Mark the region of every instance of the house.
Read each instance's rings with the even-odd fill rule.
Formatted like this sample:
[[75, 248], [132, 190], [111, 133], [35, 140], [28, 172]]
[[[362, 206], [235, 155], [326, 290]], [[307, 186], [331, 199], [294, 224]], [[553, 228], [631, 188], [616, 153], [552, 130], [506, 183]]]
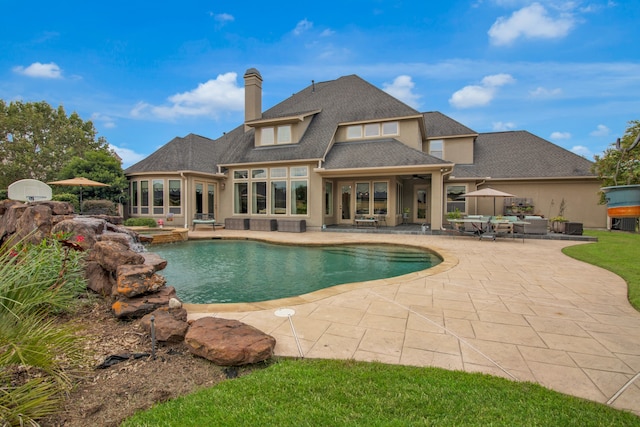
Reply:
[[467, 214], [493, 214], [494, 200], [458, 198], [461, 194], [488, 186], [517, 195], [520, 199], [497, 201], [497, 214], [505, 213], [510, 204], [517, 204], [529, 213], [549, 217], [558, 215], [563, 208], [565, 216], [588, 227], [606, 227], [606, 207], [598, 204], [600, 183], [591, 170], [591, 162], [526, 131], [479, 133], [438, 112], [421, 113], [355, 75], [344, 76], [332, 81], [314, 83], [269, 109], [262, 112], [262, 75], [253, 67], [245, 73], [245, 122], [216, 140], [193, 134], [174, 139], [143, 160], [125, 170], [130, 183], [130, 215], [175, 221], [176, 225], [189, 227], [195, 213], [212, 213], [219, 223], [230, 218], [304, 219], [308, 229], [319, 229], [324, 225], [353, 224], [356, 217], [375, 215], [385, 219], [389, 227], [405, 222], [428, 224], [434, 229], [441, 229], [446, 223], [446, 213], [458, 209]]

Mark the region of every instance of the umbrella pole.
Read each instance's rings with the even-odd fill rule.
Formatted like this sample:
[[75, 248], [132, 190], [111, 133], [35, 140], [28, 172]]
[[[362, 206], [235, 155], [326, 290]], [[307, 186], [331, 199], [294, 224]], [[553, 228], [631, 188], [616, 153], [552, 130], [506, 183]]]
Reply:
[[82, 201], [82, 186], [80, 186], [80, 213], [81, 215], [83, 210]]

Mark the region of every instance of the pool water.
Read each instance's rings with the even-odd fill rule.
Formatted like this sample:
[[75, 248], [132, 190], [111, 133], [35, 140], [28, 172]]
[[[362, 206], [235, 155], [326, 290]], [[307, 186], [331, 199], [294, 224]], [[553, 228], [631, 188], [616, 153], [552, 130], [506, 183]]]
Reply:
[[410, 247], [369, 245], [299, 246], [271, 244], [247, 240], [218, 240], [214, 241], [192, 241], [163, 245], [153, 245], [151, 250], [168, 261], [168, 267], [160, 272], [167, 280], [167, 285], [175, 287], [179, 298], [186, 303], [212, 303], [255, 302], [295, 296], [340, 284], [394, 277], [429, 268], [438, 264], [442, 261], [438, 256], [428, 251]]

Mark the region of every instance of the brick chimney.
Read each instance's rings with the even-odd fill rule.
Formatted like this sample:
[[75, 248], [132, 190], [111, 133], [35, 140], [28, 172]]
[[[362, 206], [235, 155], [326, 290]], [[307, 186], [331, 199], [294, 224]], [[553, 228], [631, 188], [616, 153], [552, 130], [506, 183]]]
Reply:
[[[262, 118], [262, 78], [258, 70], [254, 68], [250, 68], [244, 73], [245, 89], [245, 123], [254, 120]], [[245, 127], [245, 132], [249, 129], [246, 125]]]

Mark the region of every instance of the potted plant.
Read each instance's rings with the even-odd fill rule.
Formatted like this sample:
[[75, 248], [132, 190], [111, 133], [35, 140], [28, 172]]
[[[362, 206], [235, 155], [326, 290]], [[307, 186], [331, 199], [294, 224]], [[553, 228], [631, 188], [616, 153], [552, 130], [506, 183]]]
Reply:
[[556, 216], [551, 218], [550, 217], [551, 229], [554, 233], [565, 233], [566, 224], [569, 220], [563, 216]]
[[453, 219], [460, 219], [462, 218], [462, 214], [460, 210], [457, 207], [454, 211], [448, 212], [447, 211], [446, 217], [448, 220]]

